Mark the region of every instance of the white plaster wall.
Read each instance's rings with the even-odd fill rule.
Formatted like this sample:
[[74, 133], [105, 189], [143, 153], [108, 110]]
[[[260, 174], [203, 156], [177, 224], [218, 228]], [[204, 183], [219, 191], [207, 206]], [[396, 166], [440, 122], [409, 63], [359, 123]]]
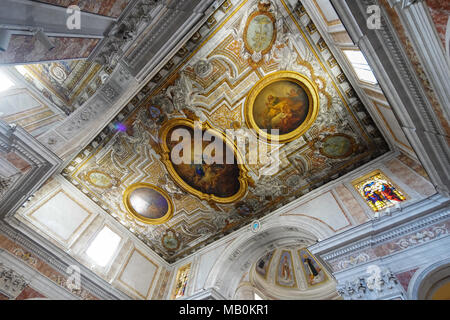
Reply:
[[315, 198], [314, 198], [309, 201], [294, 208], [288, 213], [291, 215], [298, 214], [302, 214], [308, 216], [318, 219], [334, 229], [334, 231], [339, 230], [346, 227], [350, 225], [349, 221], [346, 217], [343, 211], [339, 205], [331, 192], [327, 192]]
[[126, 264], [122, 270], [117, 280], [121, 284], [129, 290], [135, 295], [137, 294], [141, 299], [149, 299], [150, 295], [150, 290], [154, 284], [154, 283], [158, 269], [158, 265], [156, 264], [141, 252], [139, 250], [133, 249]]
[[73, 200], [65, 193], [61, 191], [56, 194], [43, 205], [30, 215], [31, 218], [48, 230], [48, 231], [64, 241], [67, 242], [77, 229], [84, 223], [85, 219], [89, 217], [90, 213], [79, 204]]

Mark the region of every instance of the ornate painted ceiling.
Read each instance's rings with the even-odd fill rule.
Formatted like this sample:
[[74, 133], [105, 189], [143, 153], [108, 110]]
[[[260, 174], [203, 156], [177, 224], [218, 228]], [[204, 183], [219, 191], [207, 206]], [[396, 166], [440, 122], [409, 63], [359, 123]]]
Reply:
[[[372, 160], [388, 151], [386, 143], [300, 2], [284, 0], [264, 1], [230, 1], [226, 1], [216, 15], [209, 20], [180, 51], [119, 114], [62, 172], [66, 178], [163, 258], [171, 263], [240, 228], [286, 204]], [[161, 140], [161, 132], [171, 124], [197, 120], [207, 121], [208, 125], [219, 132], [228, 129], [247, 128], [251, 123], [246, 112], [246, 102], [257, 82], [271, 77], [280, 71], [291, 71], [301, 75], [312, 83], [312, 91], [317, 91], [317, 113], [305, 131], [284, 141], [267, 143], [268, 155], [279, 155], [278, 171], [266, 176], [264, 163], [248, 165], [240, 167], [242, 182], [237, 193], [222, 182], [222, 189], [240, 195], [224, 201], [210, 196], [207, 190], [195, 186], [187, 170], [184, 175], [172, 167], [164, 148], [165, 141]], [[128, 212], [123, 199], [136, 182], [157, 186], [173, 207], [173, 215], [162, 224], [148, 224]]]
[[112, 70], [110, 70], [96, 63], [83, 60], [72, 60], [70, 61], [64, 61], [40, 64], [33, 64], [17, 67], [17, 69], [27, 82], [31, 84], [43, 94], [48, 99], [67, 114], [71, 113], [77, 108], [87, 101], [104, 82]]

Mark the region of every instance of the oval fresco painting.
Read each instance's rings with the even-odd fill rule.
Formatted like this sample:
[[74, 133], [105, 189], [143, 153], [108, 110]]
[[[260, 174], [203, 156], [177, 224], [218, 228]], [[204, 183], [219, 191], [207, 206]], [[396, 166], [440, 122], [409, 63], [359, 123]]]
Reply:
[[257, 11], [248, 18], [244, 32], [244, 41], [246, 48], [250, 53], [259, 52], [265, 54], [270, 51], [276, 38], [276, 33], [275, 20], [272, 14], [266, 11]]
[[[230, 203], [238, 200], [245, 194], [247, 187], [247, 171], [244, 165], [238, 165], [237, 157], [241, 157], [240, 156], [233, 143], [229, 142], [224, 135], [207, 124], [200, 130], [203, 135], [206, 131], [213, 136], [212, 141], [220, 141], [221, 148], [217, 148], [213, 155], [218, 161], [212, 159], [208, 160], [204, 152], [212, 142], [200, 138], [199, 147], [195, 149], [194, 142], [194, 122], [187, 119], [174, 119], [165, 123], [161, 129], [160, 134], [160, 140], [162, 143], [163, 157], [163, 161], [167, 168], [169, 173], [178, 185], [186, 191], [197, 196], [203, 200], [210, 200], [222, 203]], [[234, 155], [233, 164], [229, 164], [226, 159], [227, 155]], [[187, 135], [188, 139], [184, 140], [175, 135], [181, 132]], [[196, 151], [199, 155], [199, 161], [194, 161]], [[183, 158], [182, 162], [181, 160], [171, 158], [174, 156]], [[238, 163], [244, 163], [240, 159]], [[184, 145], [185, 149], [179, 147]]]
[[114, 179], [109, 175], [101, 171], [95, 170], [90, 170], [86, 175], [88, 182], [93, 186], [105, 189], [110, 188], [112, 187], [114, 183]]
[[173, 205], [167, 193], [163, 190], [153, 185], [145, 183], [138, 183], [130, 186], [125, 190], [123, 199], [125, 207], [131, 215], [142, 222], [149, 224], [160, 224], [169, 220], [173, 214]]
[[318, 101], [319, 99], [317, 89], [314, 83], [304, 76], [298, 73], [289, 71], [281, 71], [269, 75], [257, 82], [248, 95], [245, 106], [246, 122], [249, 128], [255, 129], [258, 134], [271, 140], [282, 142], [289, 142], [299, 137], [311, 127], [318, 115]]
[[347, 135], [343, 134], [335, 134], [326, 137], [323, 141], [322, 146], [320, 149], [321, 154], [329, 158], [345, 158], [351, 155], [354, 151], [355, 146], [355, 142], [353, 138]]

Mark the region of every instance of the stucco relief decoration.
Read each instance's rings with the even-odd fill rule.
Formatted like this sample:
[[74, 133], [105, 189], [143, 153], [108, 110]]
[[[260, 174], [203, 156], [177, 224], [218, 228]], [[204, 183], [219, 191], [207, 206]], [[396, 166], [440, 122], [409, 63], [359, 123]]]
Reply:
[[359, 253], [359, 254], [352, 256], [354, 255], [345, 258], [337, 262], [337, 270], [342, 270], [347, 268], [351, 266], [353, 266], [370, 261], [370, 259], [371, 259], [369, 255], [365, 253]]
[[[158, 108], [162, 113], [162, 114], [168, 118], [172, 118], [180, 115], [181, 114], [187, 117], [197, 119], [204, 121], [206, 119], [201, 110], [199, 110], [192, 105], [193, 101], [198, 89], [195, 89], [191, 80], [186, 75], [182, 70], [178, 75], [176, 80], [170, 85], [162, 90], [150, 100], [150, 112], [157, 113], [158, 111], [151, 108]], [[210, 67], [207, 61], [201, 60], [196, 65], [196, 69], [200, 74], [205, 76], [212, 70], [209, 70]], [[156, 126], [158, 129], [161, 125], [161, 122], [157, 122]]]
[[339, 286], [337, 288], [338, 293], [346, 300], [371, 300], [382, 299], [383, 296], [388, 296], [394, 293], [398, 294], [399, 290], [399, 282], [395, 275], [388, 269], [375, 265], [368, 265], [366, 272], [367, 276], [362, 276], [350, 281], [346, 281], [346, 283]]
[[408, 236], [402, 238], [390, 245], [389, 250], [390, 252], [394, 252], [408, 248], [416, 245], [421, 244], [434, 239], [448, 234], [448, 230], [446, 225], [439, 225], [428, 229], [422, 230]]
[[13, 270], [4, 266], [4, 265], [0, 263], [0, 293], [2, 292], [13, 299], [27, 286], [28, 282], [24, 277]]

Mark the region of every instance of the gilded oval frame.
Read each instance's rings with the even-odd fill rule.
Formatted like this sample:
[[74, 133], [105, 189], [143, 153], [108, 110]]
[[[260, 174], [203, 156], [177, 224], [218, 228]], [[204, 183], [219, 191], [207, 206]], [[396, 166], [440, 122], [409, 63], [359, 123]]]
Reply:
[[224, 141], [234, 152], [239, 170], [239, 175], [238, 179], [239, 183], [239, 189], [237, 193], [229, 197], [219, 197], [215, 195], [204, 193], [194, 188], [182, 179], [176, 171], [170, 158], [170, 150], [167, 144], [167, 136], [171, 129], [177, 126], [186, 126], [194, 129], [195, 121], [184, 118], [175, 118], [167, 121], [163, 124], [159, 132], [159, 137], [161, 148], [161, 160], [164, 164], [169, 174], [178, 186], [187, 192], [197, 197], [202, 200], [211, 201], [224, 204], [232, 203], [238, 201], [246, 194], [248, 186], [248, 170], [244, 163], [244, 159], [238, 150], [236, 144], [227, 137], [225, 133], [213, 127], [207, 122], [202, 123], [202, 130], [210, 130]]
[[[319, 111], [319, 97], [317, 85], [305, 76], [297, 72], [291, 71], [279, 71], [270, 74], [264, 77], [257, 82], [250, 91], [246, 99], [244, 109], [245, 122], [249, 129], [254, 129], [258, 135], [270, 141], [277, 141], [280, 143], [286, 143], [295, 140], [306, 132], [313, 124], [317, 118]], [[253, 115], [253, 107], [255, 100], [261, 91], [269, 85], [282, 80], [293, 82], [297, 84], [303, 88], [307, 94], [309, 102], [309, 109], [306, 118], [301, 125], [291, 132], [281, 135], [275, 136], [264, 131], [257, 125]]]
[[[170, 220], [173, 216], [174, 210], [174, 206], [172, 201], [170, 197], [166, 191], [152, 184], [139, 182], [131, 185], [127, 187], [123, 194], [123, 202], [126, 209], [129, 214], [134, 218], [141, 222], [146, 223], [144, 224], [158, 225], [162, 224]], [[136, 212], [129, 202], [129, 198], [132, 192], [139, 188], [146, 188], [154, 190], [161, 194], [166, 200], [168, 204], [168, 209], [166, 213], [163, 217], [157, 219], [153, 219], [145, 217]]]
[[271, 51], [277, 37], [277, 34], [276, 21], [274, 17], [270, 12], [258, 10], [258, 11], [253, 12], [247, 19], [244, 30], [243, 35], [243, 41], [246, 49], [251, 55], [255, 52], [250, 46], [248, 43], [248, 39], [247, 35], [249, 26], [251, 22], [256, 16], [263, 15], [267, 16], [271, 21], [272, 22], [273, 30], [272, 38], [267, 48], [261, 51], [261, 54], [264, 55]]
[[[114, 179], [111, 175], [100, 170], [95, 169], [87, 172], [85, 175], [87, 182], [91, 184], [93, 186], [102, 189], [108, 189], [114, 186]], [[106, 176], [110, 179], [110, 183], [108, 185], [104, 186], [94, 183], [94, 182], [91, 177], [92, 173], [93, 175], [95, 173], [100, 174]]]

